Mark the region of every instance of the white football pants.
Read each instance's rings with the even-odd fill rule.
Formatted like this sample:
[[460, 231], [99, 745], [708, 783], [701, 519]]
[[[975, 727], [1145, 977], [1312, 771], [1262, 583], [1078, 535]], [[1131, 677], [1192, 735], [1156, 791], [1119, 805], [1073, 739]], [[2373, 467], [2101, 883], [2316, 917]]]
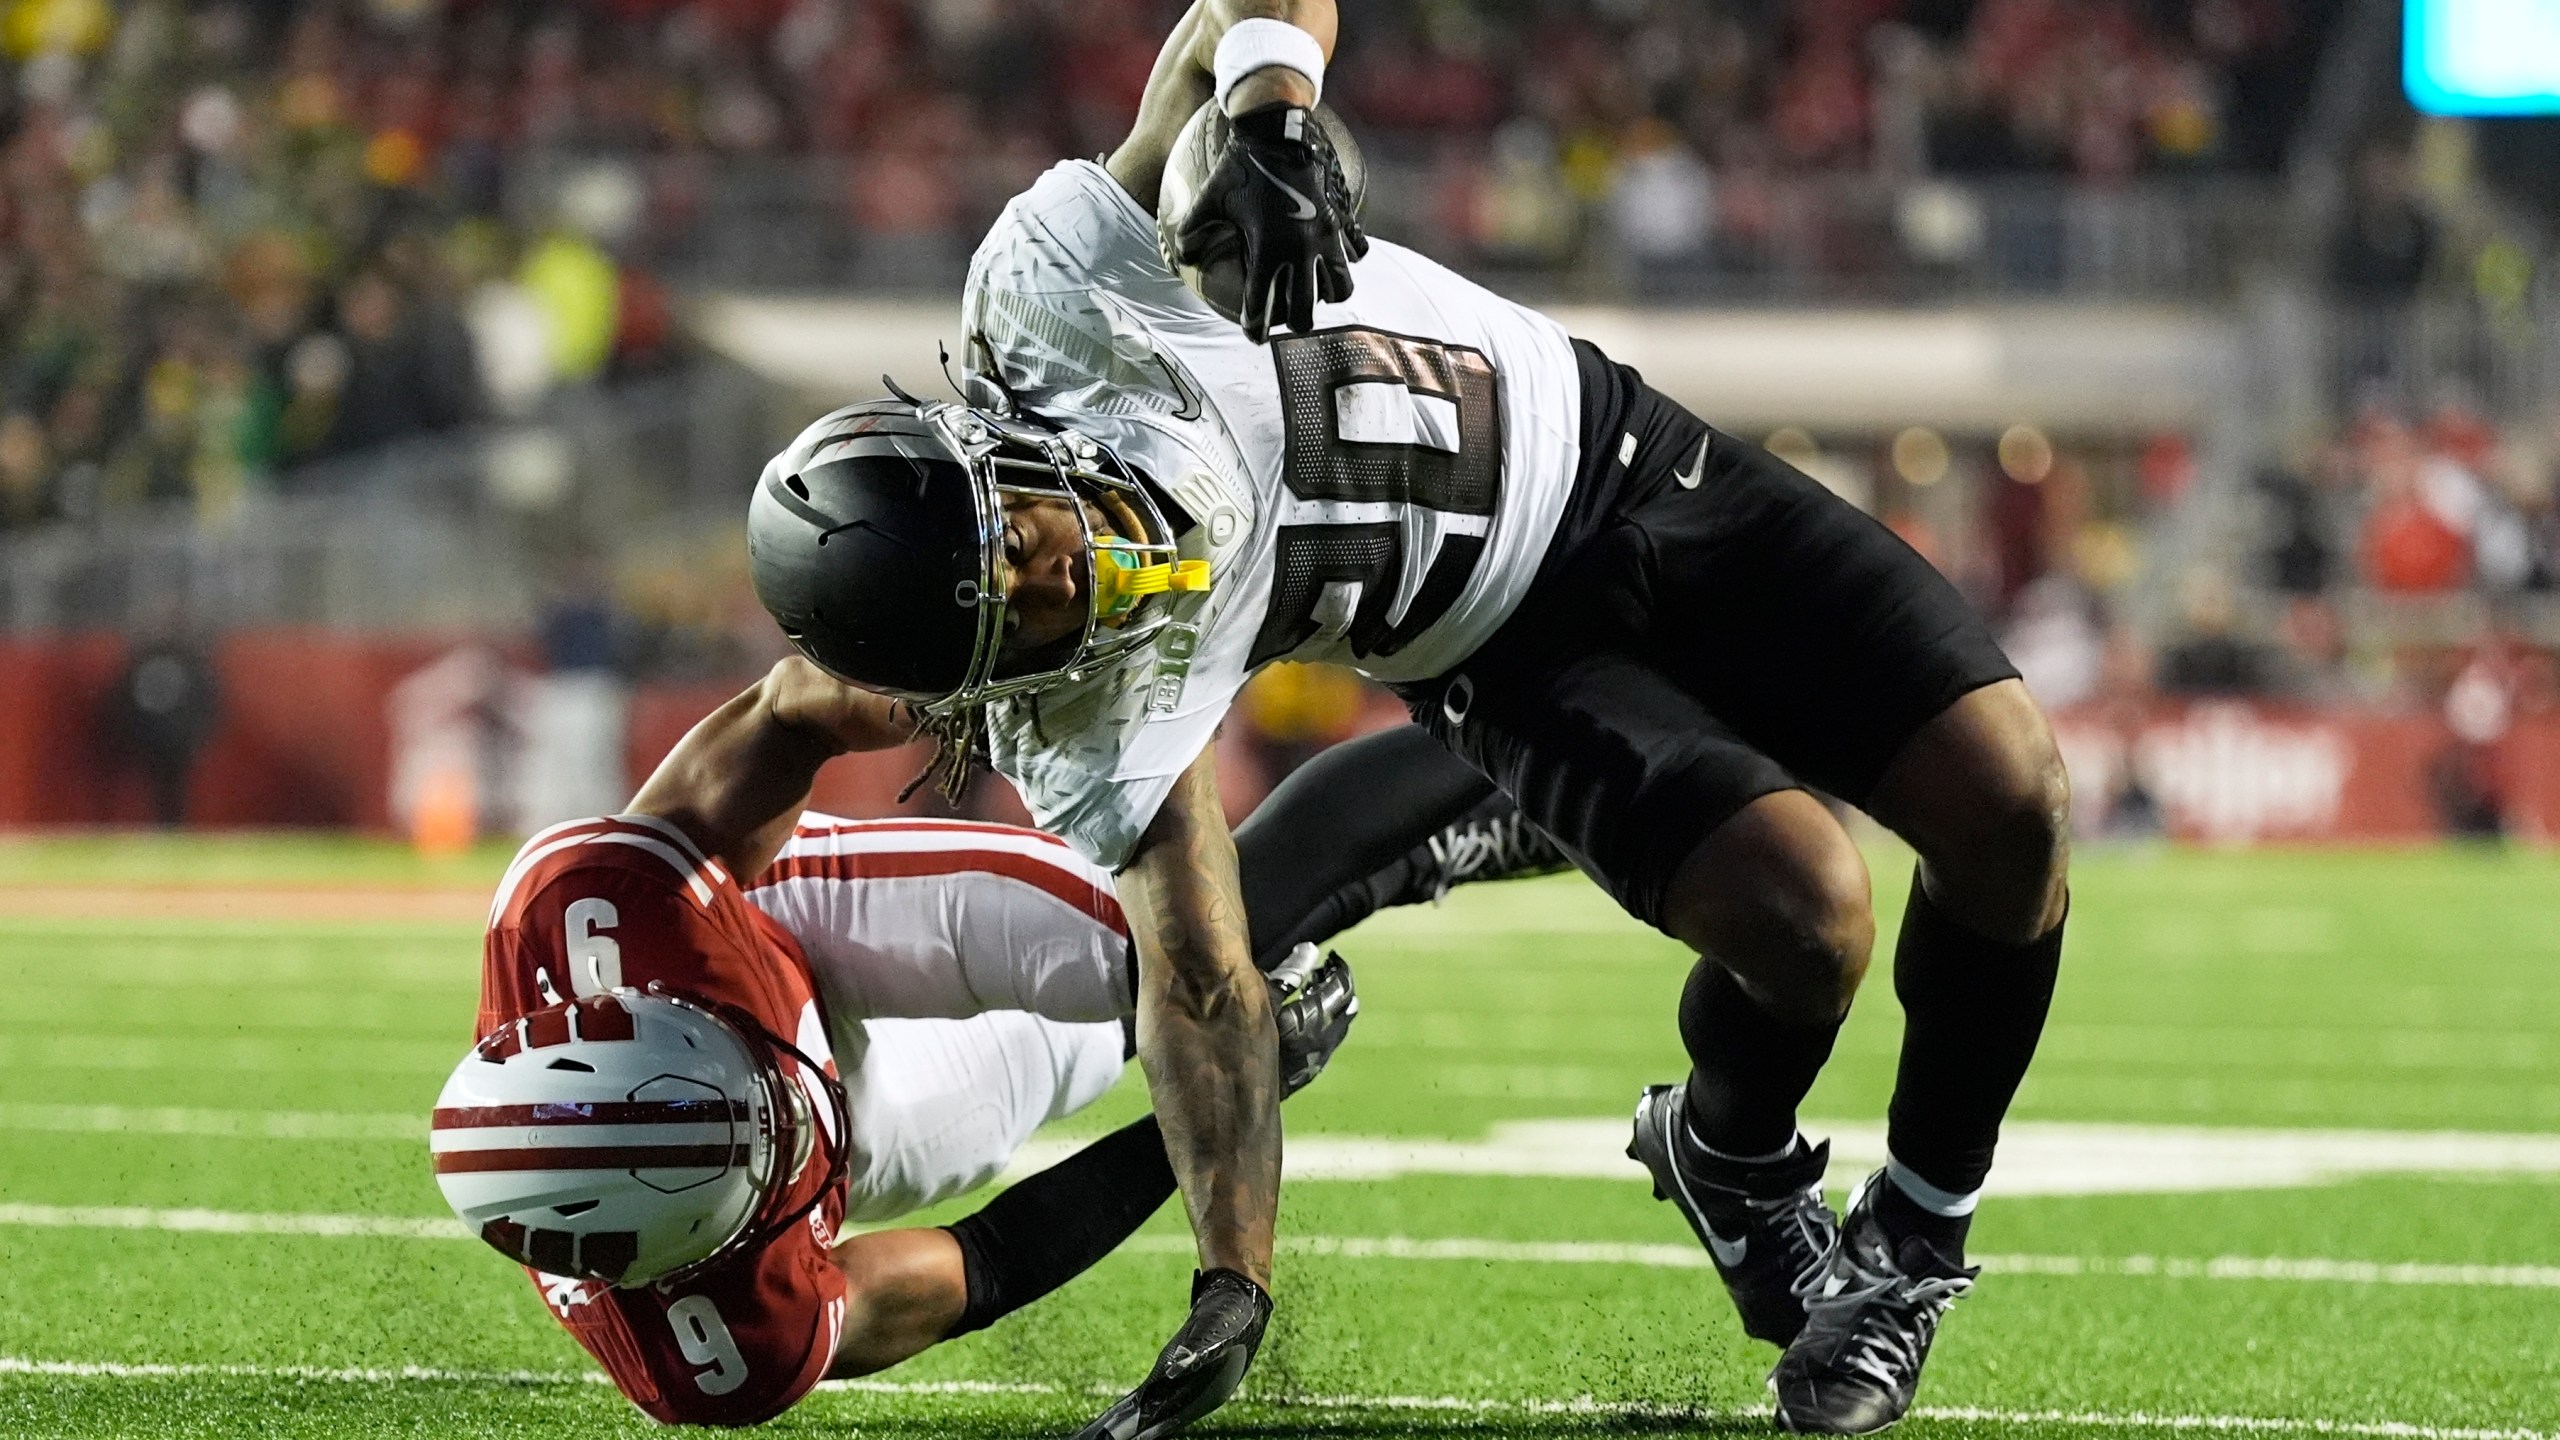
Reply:
[[1123, 1069], [1123, 1017], [1132, 1011], [1129, 946], [1108, 875], [1038, 831], [954, 821], [847, 821], [811, 812], [748, 896], [791, 933], [808, 960], [852, 1113], [853, 1146], [848, 1221], [879, 1222], [946, 1200], [994, 1180], [1039, 1126], [1082, 1108], [1110, 1089]]

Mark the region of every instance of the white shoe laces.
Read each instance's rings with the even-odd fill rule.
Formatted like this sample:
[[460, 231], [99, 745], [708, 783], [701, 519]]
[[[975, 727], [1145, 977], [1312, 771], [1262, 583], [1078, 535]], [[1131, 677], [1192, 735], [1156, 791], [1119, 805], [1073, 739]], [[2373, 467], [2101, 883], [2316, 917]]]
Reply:
[[1889, 1257], [1862, 1258], [1844, 1239], [1834, 1239], [1831, 1253], [1800, 1277], [1795, 1288], [1812, 1319], [1842, 1318], [1853, 1328], [1838, 1364], [1846, 1371], [1867, 1376], [1890, 1389], [1900, 1389], [1920, 1367], [1932, 1337], [1946, 1311], [1974, 1286], [1971, 1274], [1921, 1278], [1907, 1274]]
[[1559, 858], [1551, 844], [1518, 812], [1496, 819], [1452, 827], [1430, 838], [1427, 845], [1437, 871], [1433, 879], [1432, 900], [1437, 904], [1453, 886], [1481, 875], [1496, 875], [1555, 862]]
[[1808, 1281], [1817, 1286], [1839, 1236], [1817, 1185], [1771, 1200], [1746, 1202], [1756, 1214], [1782, 1216], [1784, 1224], [1778, 1231], [1782, 1245], [1796, 1264], [1797, 1276], [1791, 1287], [1800, 1299], [1805, 1295]]

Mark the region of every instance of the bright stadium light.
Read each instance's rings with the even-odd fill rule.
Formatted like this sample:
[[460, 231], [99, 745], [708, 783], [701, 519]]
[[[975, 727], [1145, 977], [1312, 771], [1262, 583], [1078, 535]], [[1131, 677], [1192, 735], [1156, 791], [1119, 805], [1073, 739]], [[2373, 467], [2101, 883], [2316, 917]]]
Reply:
[[2560, 0], [2406, 0], [2403, 86], [2413, 104], [2423, 112], [2446, 115], [2495, 116], [2560, 113]]

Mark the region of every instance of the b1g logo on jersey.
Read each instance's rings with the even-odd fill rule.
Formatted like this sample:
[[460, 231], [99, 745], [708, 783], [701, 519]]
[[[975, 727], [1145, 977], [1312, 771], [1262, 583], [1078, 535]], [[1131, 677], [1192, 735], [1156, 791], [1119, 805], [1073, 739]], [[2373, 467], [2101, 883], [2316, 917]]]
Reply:
[[1157, 670], [1149, 693], [1148, 708], [1151, 712], [1169, 714], [1178, 708], [1198, 646], [1199, 631], [1197, 625], [1176, 622], [1165, 627], [1156, 646]]
[[1272, 338], [1287, 437], [1282, 479], [1291, 497], [1276, 533], [1273, 594], [1247, 663], [1251, 669], [1321, 638], [1340, 637], [1362, 658], [1396, 654], [1445, 615], [1465, 589], [1487, 544], [1500, 493], [1503, 445], [1496, 373], [1482, 351], [1365, 328], [1347, 328]]

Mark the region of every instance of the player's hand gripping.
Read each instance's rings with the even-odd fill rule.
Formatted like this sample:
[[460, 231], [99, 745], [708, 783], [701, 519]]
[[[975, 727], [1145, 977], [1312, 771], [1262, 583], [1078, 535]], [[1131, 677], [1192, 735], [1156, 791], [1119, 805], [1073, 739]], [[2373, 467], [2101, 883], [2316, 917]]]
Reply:
[[1340, 955], [1324, 953], [1313, 943], [1301, 943], [1266, 976], [1279, 1040], [1281, 1093], [1284, 1101], [1317, 1078], [1345, 1040], [1360, 1007], [1349, 966]]
[[1368, 242], [1353, 212], [1348, 185], [1330, 140], [1307, 108], [1279, 100], [1229, 118], [1230, 141], [1174, 235], [1175, 261], [1197, 265], [1240, 251], [1242, 262], [1242, 324], [1253, 343], [1266, 342], [1276, 321], [1299, 333], [1313, 328], [1316, 302], [1345, 302], [1352, 292], [1351, 263], [1367, 254]]
[[1231, 1270], [1217, 1269], [1195, 1275], [1191, 1313], [1164, 1350], [1146, 1380], [1077, 1433], [1075, 1440], [1159, 1440], [1221, 1406], [1239, 1386], [1255, 1356], [1273, 1310], [1270, 1295], [1250, 1279]]

